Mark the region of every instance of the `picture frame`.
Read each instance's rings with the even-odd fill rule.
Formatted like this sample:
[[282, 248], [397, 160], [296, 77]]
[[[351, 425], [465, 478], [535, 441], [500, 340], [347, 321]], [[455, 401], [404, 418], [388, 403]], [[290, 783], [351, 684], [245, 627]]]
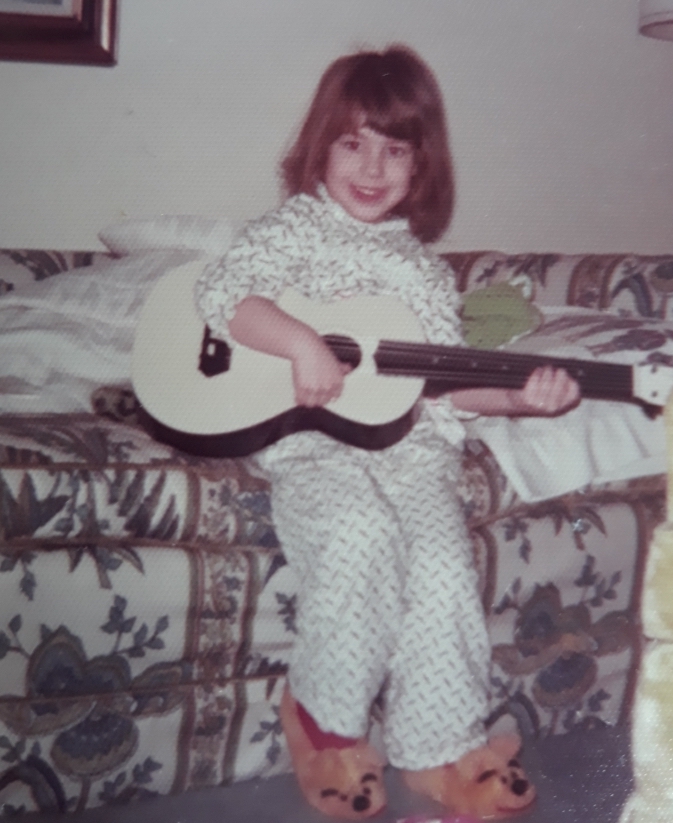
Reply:
[[118, 0], [0, 0], [0, 60], [6, 60], [111, 66], [116, 65], [117, 18]]

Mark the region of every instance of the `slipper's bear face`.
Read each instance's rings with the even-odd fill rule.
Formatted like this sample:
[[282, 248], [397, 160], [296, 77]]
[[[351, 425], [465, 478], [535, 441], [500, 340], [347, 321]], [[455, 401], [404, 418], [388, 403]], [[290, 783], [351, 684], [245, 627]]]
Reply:
[[488, 808], [494, 806], [497, 814], [508, 815], [526, 809], [534, 800], [535, 792], [520, 763], [515, 757], [507, 762], [506, 766], [502, 765], [485, 770], [477, 777], [475, 782], [477, 786], [481, 785], [486, 791], [486, 797], [491, 796], [491, 801], [482, 800]]
[[422, 771], [405, 773], [405, 781], [410, 788], [430, 797], [455, 813], [470, 816], [479, 820], [493, 820], [505, 818], [527, 810], [535, 800], [535, 788], [528, 779], [517, 757], [521, 742], [517, 734], [492, 738], [488, 743], [466, 754], [454, 763]]
[[457, 764], [453, 790], [458, 797], [462, 794], [462, 803], [456, 804], [464, 810], [491, 819], [503, 818], [528, 809], [535, 799], [536, 793], [534, 787], [527, 777], [524, 770], [516, 756], [520, 747], [520, 739], [515, 735], [492, 738], [488, 745], [474, 752], [474, 757], [468, 755]]
[[382, 775], [381, 762], [373, 759], [371, 747], [358, 744], [343, 750], [329, 749], [317, 752], [312, 764], [310, 781], [301, 779], [301, 775], [297, 775], [309, 802], [325, 814], [345, 819], [360, 820], [376, 815], [386, 804]]

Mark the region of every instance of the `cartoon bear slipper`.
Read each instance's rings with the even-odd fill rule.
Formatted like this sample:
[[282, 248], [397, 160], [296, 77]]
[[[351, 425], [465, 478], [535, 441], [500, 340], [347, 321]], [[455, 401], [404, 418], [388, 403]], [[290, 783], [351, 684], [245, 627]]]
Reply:
[[330, 748], [316, 750], [304, 730], [297, 711], [297, 705], [286, 688], [281, 702], [280, 717], [288, 745], [295, 774], [302, 792], [309, 804], [328, 816], [351, 820], [362, 820], [377, 814], [387, 805], [383, 780], [383, 760], [374, 748], [363, 738], [348, 748]]
[[482, 820], [495, 820], [510, 817], [527, 811], [535, 801], [536, 792], [516, 757], [521, 747], [521, 739], [515, 734], [493, 737], [487, 745], [471, 751], [454, 763], [440, 767], [419, 771], [404, 771], [404, 779], [410, 789], [430, 797], [455, 813], [472, 815]]

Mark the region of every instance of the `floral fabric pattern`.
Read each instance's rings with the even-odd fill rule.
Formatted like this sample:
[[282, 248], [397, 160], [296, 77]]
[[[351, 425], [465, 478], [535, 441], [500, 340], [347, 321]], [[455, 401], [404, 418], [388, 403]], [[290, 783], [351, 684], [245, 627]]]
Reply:
[[[92, 414], [0, 416], [0, 803], [7, 816], [21, 810], [70, 811], [286, 772], [291, 768], [277, 714], [295, 631], [296, 581], [286, 564], [273, 529], [267, 483], [250, 461], [196, 458], [154, 441], [139, 426], [132, 393], [98, 393]], [[479, 440], [465, 441], [460, 493], [470, 530], [493, 649], [490, 724], [506, 713], [515, 716], [524, 735], [550, 735], [581, 726], [620, 722], [628, 716], [640, 654], [637, 613], [643, 564], [653, 528], [665, 518], [665, 478], [658, 475], [590, 488], [534, 504], [522, 503], [489, 449]], [[592, 295], [577, 260], [555, 255], [474, 254], [450, 256], [464, 287], [501, 277], [527, 278], [535, 294]], [[624, 288], [613, 299], [624, 301], [615, 316], [640, 317], [632, 290]], [[658, 263], [633, 258], [650, 289]], [[609, 270], [608, 255], [591, 269]]]
[[459, 291], [469, 291], [494, 283], [500, 282], [523, 286], [530, 297], [540, 306], [579, 306], [584, 308], [602, 310], [608, 309], [626, 315], [668, 320], [673, 316], [670, 295], [673, 290], [673, 256], [665, 255], [656, 256], [600, 254], [574, 255], [532, 253], [512, 255], [491, 251], [448, 254], [443, 255], [457, 273]]

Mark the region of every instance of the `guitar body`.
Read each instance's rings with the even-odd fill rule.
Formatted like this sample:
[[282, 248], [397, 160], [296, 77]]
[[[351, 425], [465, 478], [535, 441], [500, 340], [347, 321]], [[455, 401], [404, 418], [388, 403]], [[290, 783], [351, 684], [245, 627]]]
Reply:
[[316, 303], [288, 290], [278, 303], [283, 310], [311, 326], [321, 334], [337, 334], [358, 342], [360, 362], [346, 378], [342, 396], [323, 409], [296, 408], [290, 361], [241, 346], [233, 346], [227, 370], [208, 376], [199, 369], [205, 327], [195, 308], [192, 295], [195, 282], [203, 269], [203, 262], [195, 261], [166, 274], [151, 291], [141, 313], [134, 343], [132, 370], [133, 388], [148, 417], [148, 426], [156, 437], [189, 452], [213, 456], [238, 456], [252, 453], [291, 433], [310, 429], [319, 430], [350, 444], [369, 449], [384, 448], [402, 438], [413, 424], [415, 406], [426, 383], [422, 377], [397, 377], [377, 373], [374, 356], [379, 341], [387, 336], [420, 344], [425, 338], [416, 316], [403, 303], [392, 297], [359, 297], [332, 303]]

